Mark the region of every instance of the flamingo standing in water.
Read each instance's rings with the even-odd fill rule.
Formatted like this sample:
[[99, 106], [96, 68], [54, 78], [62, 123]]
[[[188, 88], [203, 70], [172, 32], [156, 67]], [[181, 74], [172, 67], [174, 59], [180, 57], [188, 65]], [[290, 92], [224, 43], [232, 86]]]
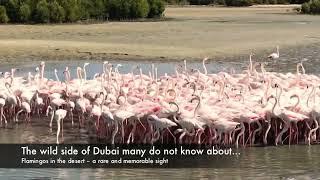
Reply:
[[63, 130], [63, 120], [66, 116], [67, 115], [67, 111], [63, 109], [58, 109], [54, 114], [54, 120], [58, 121], [57, 122], [57, 126], [56, 143], [59, 144], [59, 140], [60, 130], [64, 131]]
[[24, 119], [28, 122], [30, 122], [31, 108], [29, 104], [30, 103], [24, 102], [22, 102], [21, 105], [21, 111], [20, 109], [16, 115], [16, 122], [18, 122], [18, 117], [20, 113], [25, 112], [26, 114], [26, 118]]
[[279, 51], [279, 46], [276, 46], [276, 48], [277, 52], [275, 52], [269, 55], [268, 57], [269, 59], [273, 59], [274, 60], [279, 59], [280, 56]]

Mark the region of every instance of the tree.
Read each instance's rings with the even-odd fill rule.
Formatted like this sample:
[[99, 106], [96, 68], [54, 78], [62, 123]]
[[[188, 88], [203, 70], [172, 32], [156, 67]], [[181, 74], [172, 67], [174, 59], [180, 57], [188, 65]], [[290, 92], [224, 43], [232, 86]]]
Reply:
[[9, 19], [6, 12], [6, 8], [4, 6], [0, 6], [0, 23], [6, 23], [10, 20]]
[[150, 18], [163, 16], [162, 15], [165, 9], [165, 5], [163, 1], [161, 0], [148, 0], [149, 6], [149, 12], [148, 17]]
[[306, 13], [306, 14], [310, 13], [310, 6], [308, 2], [304, 3], [303, 3], [301, 7], [301, 11], [302, 13]]
[[50, 16], [50, 22], [59, 23], [64, 22], [65, 20], [65, 12], [62, 6], [60, 6], [58, 2], [55, 0], [49, 4]]
[[277, 0], [269, 0], [269, 4], [277, 4]]
[[[165, 0], [0, 0], [0, 5], [4, 5], [9, 22], [24, 22], [47, 23], [51, 22], [55, 23], [66, 22], [75, 22], [79, 20], [86, 20], [90, 19], [103, 20], [107, 18], [113, 19], [146, 18], [161, 17], [165, 9]], [[187, 0], [172, 0], [172, 2], [180, 3], [189, 1]], [[214, 1], [212, 0], [198, 0], [201, 1]], [[233, 0], [236, 1], [248, 1], [246, 0]]]
[[225, 0], [226, 5], [229, 6], [250, 6], [252, 5], [252, 1], [250, 0]]
[[18, 17], [21, 22], [28, 22], [30, 20], [31, 14], [31, 10], [28, 4], [25, 3], [21, 5], [19, 9], [19, 17]]
[[130, 9], [131, 14], [131, 18], [144, 18], [148, 16], [149, 10], [149, 5], [147, 0], [133, 0], [131, 4], [131, 11]]
[[119, 0], [120, 4], [119, 11], [119, 16], [122, 18], [126, 18], [124, 19], [130, 18], [131, 11], [131, 7], [133, 0]]
[[43, 0], [39, 1], [36, 7], [35, 13], [36, 19], [37, 22], [42, 23], [48, 23], [50, 18], [50, 15], [49, 6], [46, 0]]
[[97, 19], [104, 19], [106, 10], [106, 5], [105, 7], [106, 1], [104, 0], [92, 0], [92, 8], [90, 13], [90, 17]]
[[79, 20], [80, 20], [81, 16], [81, 11], [80, 13], [81, 7], [80, 7], [81, 5], [77, 2], [81, 2], [80, 1], [74, 0], [61, 0], [60, 5], [64, 8], [65, 14], [65, 18], [67, 22], [75, 22]]
[[14, 22], [18, 22], [19, 19], [17, 18], [19, 17], [18, 12], [18, 1], [16, 0], [8, 0], [8, 1], [5, 6], [6, 8], [7, 15], [10, 20], [10, 21]]
[[109, 16], [112, 19], [119, 19], [120, 17], [120, 10], [121, 2], [118, 0], [109, 0], [108, 8]]
[[214, 2], [214, 0], [189, 0], [190, 4], [193, 5], [206, 5], [210, 4]]

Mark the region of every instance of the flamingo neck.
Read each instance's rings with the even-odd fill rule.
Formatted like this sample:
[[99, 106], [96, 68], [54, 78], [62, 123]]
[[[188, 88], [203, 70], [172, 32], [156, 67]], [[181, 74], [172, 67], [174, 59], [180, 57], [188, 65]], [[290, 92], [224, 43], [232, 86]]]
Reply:
[[295, 94], [297, 95], [294, 95], [290, 98], [297, 98], [297, 103], [293, 106], [295, 110], [297, 108], [300, 103], [300, 99], [299, 95]]
[[278, 87], [277, 90], [277, 94], [276, 92], [277, 96], [278, 106], [280, 106], [280, 100], [283, 90], [283, 89], [280, 85], [279, 88], [280, 90], [278, 94]]
[[8, 85], [7, 83], [5, 86], [9, 94], [13, 95], [13, 93], [11, 89]]
[[263, 74], [264, 75], [265, 75], [266, 71], [264, 67], [264, 63], [262, 63], [261, 66], [261, 71]]
[[252, 62], [252, 55], [250, 55], [249, 58], [249, 64], [250, 62], [249, 67], [249, 71], [252, 72], [253, 65]]
[[152, 71], [151, 75], [152, 73], [152, 80], [156, 79], [155, 78], [155, 68], [153, 63], [152, 66], [151, 73]]
[[83, 69], [84, 79], [85, 83], [87, 79], [86, 67], [84, 64]]
[[158, 70], [159, 69], [155, 68], [155, 80], [157, 83], [158, 75]]
[[177, 79], [179, 77], [179, 73], [177, 67], [175, 67], [175, 71]]
[[41, 80], [43, 80], [44, 76], [44, 71], [45, 65], [41, 65]]
[[[220, 86], [219, 95], [219, 99], [224, 99], [223, 98], [224, 92], [225, 83], [222, 79], [222, 82], [221, 80], [219, 84]], [[222, 95], [222, 98], [221, 97]]]
[[140, 76], [141, 84], [143, 80], [142, 75], [143, 75], [142, 70], [143, 69], [139, 68]]
[[57, 81], [60, 82], [59, 78], [56, 71], [55, 72], [55, 76]]
[[11, 69], [11, 77], [14, 78], [15, 70], [13, 69]]
[[270, 86], [271, 84], [269, 78], [267, 81], [267, 86], [266, 90], [264, 94], [264, 99], [268, 99], [267, 98], [269, 94]]
[[195, 117], [197, 113], [201, 106], [201, 98], [198, 96], [197, 95], [198, 103], [194, 111], [194, 117]]
[[32, 81], [31, 78], [31, 72], [29, 72], [28, 75], [28, 82], [30, 85]]
[[80, 82], [82, 85], [83, 79], [82, 74], [82, 70], [79, 66], [77, 69], [77, 75], [79, 80], [80, 78]]
[[207, 69], [205, 63], [206, 60], [203, 60], [202, 64], [203, 66], [205, 76], [206, 74], [207, 76]]
[[313, 86], [312, 90], [308, 96], [307, 101], [307, 107], [311, 107], [309, 105], [311, 104], [309, 102], [312, 96], [315, 95], [315, 86]]
[[272, 98], [275, 99], [275, 103], [273, 105], [272, 109], [272, 113], [275, 114], [275, 108], [278, 103], [278, 99], [275, 97]]

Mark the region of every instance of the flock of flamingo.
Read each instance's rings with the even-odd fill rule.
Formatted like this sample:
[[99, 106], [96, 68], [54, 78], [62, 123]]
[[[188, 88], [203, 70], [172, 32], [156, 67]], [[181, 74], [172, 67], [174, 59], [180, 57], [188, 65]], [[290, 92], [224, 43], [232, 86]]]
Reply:
[[[319, 88], [320, 80], [319, 76], [306, 74], [302, 63], [297, 64], [297, 72], [285, 74], [265, 71], [265, 63], [253, 63], [251, 54], [248, 68], [241, 73], [230, 73], [222, 72], [215, 74], [208, 74], [205, 63], [208, 59], [203, 60], [203, 70], [189, 69], [186, 62], [177, 69], [175, 74], [158, 77], [157, 68], [152, 66], [148, 75], [143, 74], [141, 68], [137, 67], [133, 68], [131, 73], [123, 74], [119, 72], [120, 64], [115, 66], [107, 62], [102, 63], [103, 71], [94, 75], [92, 79], [87, 78], [86, 69], [89, 63], [77, 68], [77, 78], [72, 78], [68, 67], [63, 71], [64, 77], [63, 82], [59, 79], [57, 70], [55, 70], [55, 80], [45, 78], [45, 63], [41, 62], [34, 75], [30, 74], [26, 77], [15, 77], [16, 68], [4, 73], [0, 80], [0, 94], [1, 124], [17, 122], [22, 119], [29, 123], [32, 116], [49, 117], [40, 119], [44, 121], [50, 119], [48, 123], [51, 129], [53, 121], [57, 122], [56, 142], [60, 143], [60, 132], [65, 121], [83, 128], [92, 127], [98, 138], [112, 144], [117, 143], [173, 143], [186, 144], [190, 143], [242, 147], [261, 145], [296, 144], [314, 144], [319, 143], [320, 137], [319, 125], [320, 121], [320, 93]], [[279, 51], [277, 47], [278, 52], [273, 54], [271, 58], [279, 58]], [[136, 69], [141, 72], [135, 74]]]

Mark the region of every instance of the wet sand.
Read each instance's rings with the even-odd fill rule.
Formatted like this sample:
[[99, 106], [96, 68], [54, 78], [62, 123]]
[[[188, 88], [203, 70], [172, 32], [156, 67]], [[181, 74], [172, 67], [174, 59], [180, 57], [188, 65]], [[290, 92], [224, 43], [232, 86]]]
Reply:
[[293, 11], [293, 6], [256, 6], [243, 8], [203, 7], [189, 6], [185, 7], [168, 7], [165, 12], [167, 21], [145, 22], [111, 22], [100, 24], [37, 25], [0, 25], [0, 59], [1, 63], [24, 62], [39, 60], [101, 60], [165, 60], [198, 59], [208, 56], [213, 58], [223, 57], [262, 51], [273, 52], [276, 45], [280, 45], [281, 49], [319, 42], [320, 36], [320, 20], [317, 16], [299, 15]]

